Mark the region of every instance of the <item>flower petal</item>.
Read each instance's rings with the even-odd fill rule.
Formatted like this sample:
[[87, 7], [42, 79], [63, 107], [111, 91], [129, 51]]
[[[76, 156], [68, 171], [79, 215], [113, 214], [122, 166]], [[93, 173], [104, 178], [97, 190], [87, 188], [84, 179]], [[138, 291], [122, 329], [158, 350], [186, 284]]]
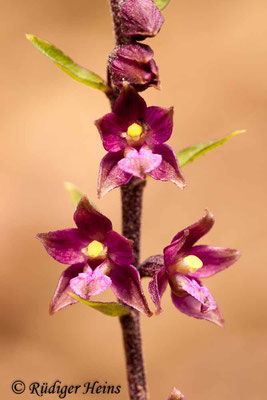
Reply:
[[84, 299], [89, 300], [91, 296], [99, 294], [107, 289], [111, 284], [111, 279], [103, 273], [102, 269], [106, 267], [106, 261], [100, 265], [93, 271], [89, 266], [85, 272], [81, 273], [76, 277], [70, 280], [70, 286], [73, 292], [77, 295]]
[[149, 173], [160, 165], [162, 159], [161, 156], [157, 154], [153, 154], [151, 150], [142, 147], [139, 152], [135, 149], [131, 150], [132, 151], [127, 152], [126, 157], [120, 160], [118, 164], [119, 168], [126, 172], [135, 176], [141, 179], [145, 179], [147, 173]]
[[145, 115], [146, 108], [147, 108], [145, 100], [139, 95], [133, 87], [125, 83], [122, 89], [118, 98], [115, 103], [113, 108], [113, 112], [117, 115], [127, 128], [133, 123], [138, 121], [140, 118], [144, 119]]
[[133, 43], [133, 44], [122, 46], [117, 50], [117, 56], [122, 57], [125, 59], [142, 63], [146, 63], [153, 59], [154, 53], [152, 49], [148, 45], [137, 43]]
[[201, 259], [203, 263], [203, 267], [196, 271], [190, 276], [197, 278], [206, 278], [211, 276], [229, 267], [239, 259], [241, 255], [237, 250], [233, 249], [224, 248], [202, 245], [198, 246], [194, 246], [185, 256], [190, 255], [194, 255]]
[[114, 231], [110, 231], [107, 235], [105, 242], [106, 247], [107, 245], [108, 251], [108, 255], [115, 264], [122, 265], [128, 265], [134, 262], [133, 252], [132, 249], [131, 242], [127, 239], [121, 235]]
[[104, 156], [101, 162], [100, 167], [98, 181], [98, 194], [99, 198], [101, 198], [110, 191], [115, 188], [124, 185], [128, 183], [132, 177], [132, 175], [127, 173], [119, 168], [118, 164], [119, 160], [120, 160], [124, 157], [123, 152], [118, 152], [114, 153], [109, 153]]
[[125, 149], [127, 143], [126, 139], [121, 136], [122, 133], [127, 131], [128, 126], [128, 122], [125, 123], [121, 118], [114, 113], [110, 113], [95, 121], [95, 125], [96, 125], [101, 137], [105, 150], [112, 152], [116, 152]]
[[214, 224], [215, 220], [214, 221], [214, 216], [210, 211], [206, 209], [205, 215], [198, 221], [190, 226], [189, 226], [182, 231], [178, 232], [174, 237], [172, 240], [172, 243], [176, 241], [181, 235], [184, 231], [188, 231], [188, 235], [187, 235], [185, 244], [183, 247], [182, 251], [185, 252], [192, 249], [190, 248], [203, 236], [207, 233], [208, 233]]
[[182, 312], [190, 316], [200, 319], [205, 319], [211, 322], [213, 322], [220, 326], [223, 326], [223, 319], [218, 308], [216, 303], [214, 299], [210, 293], [207, 287], [198, 282], [194, 279], [191, 279], [178, 273], [175, 275], [173, 275], [169, 281], [172, 289], [172, 300], [175, 306]]
[[179, 238], [176, 234], [177, 238], [177, 239], [168, 246], [164, 248], [164, 262], [167, 269], [171, 266], [175, 265], [180, 257], [180, 251], [183, 247], [186, 240], [187, 234], [188, 236], [188, 231], [185, 230], [180, 233]]
[[208, 288], [203, 285], [195, 279], [176, 272], [169, 276], [169, 282], [172, 290], [175, 294], [179, 296], [179, 295], [183, 296], [186, 292], [192, 296], [202, 304], [203, 309], [207, 310], [216, 309], [216, 303], [209, 291]]
[[223, 318], [218, 308], [203, 313], [201, 310], [201, 303], [199, 302], [193, 297], [189, 295], [184, 297], [182, 297], [176, 296], [173, 292], [171, 295], [173, 303], [175, 306], [177, 308], [183, 313], [189, 316], [199, 319], [204, 319], [206, 320], [214, 323], [223, 328], [224, 322]]
[[126, 304], [136, 309], [146, 315], [150, 317], [152, 314], [149, 308], [145, 297], [142, 289], [140, 276], [138, 271], [135, 267], [131, 265], [125, 266], [120, 266], [113, 264], [111, 269], [110, 276], [112, 283], [112, 289], [116, 296]]
[[172, 132], [173, 126], [173, 107], [167, 109], [159, 107], [153, 106], [147, 108], [146, 112], [145, 121], [149, 126], [150, 128], [146, 136], [146, 143], [152, 146], [153, 145], [161, 144], [167, 141], [170, 137]]
[[75, 264], [79, 263], [84, 262], [86, 258], [81, 251], [81, 249], [87, 246], [89, 241], [88, 237], [82, 232], [75, 228], [71, 228], [73, 229], [68, 229], [55, 231], [46, 233], [41, 233], [36, 236], [42, 243], [49, 255], [53, 257], [56, 260], [64, 264]]
[[166, 274], [166, 270], [164, 266], [163, 268], [158, 271], [154, 276], [153, 280], [149, 283], [149, 292], [151, 296], [151, 298], [156, 307], [156, 315], [157, 315], [162, 312], [161, 303], [161, 298], [166, 289], [168, 282], [168, 280]]
[[162, 156], [162, 161], [159, 167], [150, 172], [151, 177], [157, 180], [166, 181], [170, 181], [182, 189], [184, 188], [186, 184], [180, 167], [178, 163], [177, 158], [173, 150], [168, 145], [164, 144], [160, 144], [153, 147], [153, 153], [158, 154]]
[[110, 220], [95, 209], [90, 203], [86, 197], [83, 197], [78, 204], [77, 208], [74, 215], [74, 220], [79, 230], [86, 234], [89, 238], [94, 240], [103, 241], [106, 235], [112, 228], [112, 224]]
[[77, 300], [76, 300], [67, 294], [72, 291], [69, 284], [70, 280], [77, 276], [83, 271], [85, 264], [77, 264], [71, 266], [65, 270], [62, 274], [60, 278], [56, 289], [50, 304], [49, 312], [51, 316], [56, 312], [65, 307], [72, 304], [77, 303]]
[[162, 156], [158, 154], [154, 154], [150, 149], [146, 148], [146, 146], [143, 146], [139, 151], [139, 155], [140, 163], [141, 167], [145, 174], [149, 173], [155, 169], [161, 164], [162, 160]]
[[126, 155], [126, 157], [122, 158], [118, 163], [118, 167], [124, 172], [137, 177], [144, 179], [145, 177], [144, 173], [141, 168], [139, 156], [139, 152], [137, 150], [133, 149], [129, 151], [128, 151]]

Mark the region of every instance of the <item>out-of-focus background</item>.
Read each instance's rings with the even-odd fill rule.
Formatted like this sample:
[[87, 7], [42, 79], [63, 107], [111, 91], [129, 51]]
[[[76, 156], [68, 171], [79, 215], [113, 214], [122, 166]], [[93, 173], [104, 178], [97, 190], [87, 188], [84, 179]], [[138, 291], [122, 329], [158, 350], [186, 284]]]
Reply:
[[[174, 385], [180, 388], [189, 400], [220, 400], [224, 399], [261, 400], [266, 398], [266, 335], [267, 331], [266, 306], [266, 205], [267, 87], [266, 24], [267, 4], [265, 0], [201, 1], [172, 0], [164, 12], [165, 23], [158, 37], [146, 43], [153, 45], [162, 83], [162, 91], [150, 89], [143, 94], [149, 105], [175, 106], [175, 128], [170, 143], [177, 150], [192, 144], [222, 137], [237, 129], [247, 129], [247, 134], [235, 138], [224, 146], [187, 166], [184, 170], [188, 185], [183, 193], [173, 185], [150, 180], [145, 191], [142, 242], [142, 258], [160, 252], [177, 231], [200, 218], [206, 206], [216, 215], [216, 224], [203, 243], [240, 249], [243, 256], [237, 265], [205, 282], [215, 297], [226, 320], [225, 329], [181, 315], [173, 306], [168, 293], [163, 298], [164, 313], [160, 316], [141, 320], [148, 382], [152, 400], [165, 400]], [[81, 188], [113, 222], [115, 229], [121, 230], [120, 193], [116, 190], [106, 196], [100, 203], [95, 195], [99, 162], [105, 153], [93, 121], [109, 111], [109, 105], [102, 93], [74, 81], [57, 68], [25, 39], [24, 33], [32, 33], [55, 44], [79, 63], [104, 76], [106, 57], [113, 47], [112, 25], [107, 0], [44, 0], [14, 0], [1, 3], [1, 133], [0, 160], [1, 194], [0, 198], [1, 226], [1, 398], [9, 399], [18, 398], [9, 387], [14, 379], [23, 379], [27, 385], [34, 381], [53, 383], [56, 378], [67, 384], [79, 384], [96, 381], [122, 386], [121, 394], [107, 397], [126, 400], [127, 389], [119, 322], [80, 305], [70, 307], [52, 317], [48, 316], [48, 305], [59, 276], [64, 267], [50, 258], [34, 237], [36, 233], [72, 226], [73, 207], [63, 188], [63, 181], [71, 181]], [[19, 399], [38, 398], [25, 392]], [[104, 395], [90, 395], [92, 399], [108, 398]], [[71, 395], [66, 397], [80, 400], [85, 396]], [[43, 398], [58, 398], [51, 395]]]

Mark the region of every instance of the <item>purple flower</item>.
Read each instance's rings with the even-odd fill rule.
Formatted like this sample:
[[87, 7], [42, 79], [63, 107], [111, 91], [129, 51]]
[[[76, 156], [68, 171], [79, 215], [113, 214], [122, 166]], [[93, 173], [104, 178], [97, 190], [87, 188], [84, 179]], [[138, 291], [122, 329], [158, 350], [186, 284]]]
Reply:
[[123, 86], [123, 83], [126, 82], [135, 87], [135, 90], [142, 91], [151, 86], [159, 88], [159, 83], [158, 68], [153, 58], [154, 54], [151, 48], [145, 44], [134, 43], [133, 44], [117, 47], [110, 56], [109, 64], [109, 68], [112, 83], [116, 86]]
[[133, 87], [125, 85], [122, 90], [114, 106], [113, 111], [95, 122], [102, 139], [104, 148], [109, 152], [101, 161], [98, 184], [98, 193], [101, 198], [109, 191], [119, 186], [127, 184], [133, 176], [144, 180], [147, 174], [157, 180], [172, 182], [183, 190], [185, 183], [183, 175], [174, 152], [168, 145], [164, 144], [170, 137], [173, 129], [173, 108], [167, 109], [153, 106], [148, 108], [142, 97], [135, 91]]
[[77, 228], [68, 229], [52, 232], [38, 234], [37, 237], [42, 243], [49, 254], [56, 260], [62, 263], [72, 265], [63, 272], [50, 305], [50, 313], [52, 314], [60, 309], [78, 301], [67, 294], [72, 292], [81, 297], [88, 300], [90, 297], [100, 293], [105, 290], [110, 286], [117, 297], [125, 303], [150, 316], [151, 314], [144, 296], [141, 285], [139, 274], [135, 267], [131, 265], [134, 260], [130, 241], [116, 232], [112, 230], [112, 224], [110, 220], [94, 209], [85, 196], [80, 201], [74, 214], [74, 218]]
[[128, 36], [135, 40], [143, 40], [148, 37], [153, 37], [159, 32], [164, 20], [162, 15], [158, 8], [155, 4], [153, 0], [126, 0], [123, 4], [120, 12], [121, 24], [122, 33], [126, 36]]
[[173, 303], [180, 311], [195, 318], [208, 320], [220, 326], [223, 326], [223, 319], [214, 299], [207, 288], [202, 283], [199, 279], [209, 277], [223, 270], [231, 265], [238, 260], [240, 254], [237, 250], [201, 245], [193, 246], [196, 242], [210, 230], [214, 223], [214, 216], [207, 210], [206, 214], [197, 222], [178, 233], [173, 239], [170, 245], [164, 249], [164, 256], [157, 256], [151, 257], [144, 262], [142, 268], [151, 268], [152, 264], [156, 264], [160, 268], [155, 274], [153, 279], [149, 285], [149, 289], [152, 299], [156, 306], [158, 315], [162, 310], [160, 304], [162, 296], [166, 289], [168, 282], [171, 289], [171, 295]]

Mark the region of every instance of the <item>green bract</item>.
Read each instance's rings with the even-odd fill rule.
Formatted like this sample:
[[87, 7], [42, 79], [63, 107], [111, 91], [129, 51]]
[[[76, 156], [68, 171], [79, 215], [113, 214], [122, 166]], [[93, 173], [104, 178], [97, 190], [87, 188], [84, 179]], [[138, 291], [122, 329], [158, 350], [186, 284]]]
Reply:
[[84, 196], [76, 186], [70, 182], [65, 182], [64, 185], [65, 188], [68, 193], [71, 200], [74, 206], [77, 206], [81, 198]]
[[118, 317], [129, 314], [130, 309], [126, 306], [124, 306], [118, 303], [113, 302], [107, 303], [109, 302], [102, 302], [88, 301], [81, 298], [70, 292], [69, 295], [78, 301], [90, 307], [95, 309], [100, 312], [106, 315], [113, 317]]
[[105, 81], [100, 77], [87, 69], [80, 66], [74, 62], [71, 58], [66, 55], [60, 50], [48, 42], [41, 39], [33, 35], [27, 34], [27, 39], [33, 43], [35, 47], [48, 57], [60, 68], [66, 73], [74, 79], [86, 85], [97, 89], [103, 91], [107, 91], [107, 86]]
[[154, 0], [155, 3], [157, 7], [161, 10], [165, 8], [168, 4], [171, 1], [169, 0]]
[[183, 167], [197, 158], [212, 150], [221, 145], [222, 145], [235, 136], [247, 132], [244, 130], [237, 130], [232, 133], [226, 137], [218, 140], [206, 142], [207, 143], [201, 143], [184, 149], [180, 151], [177, 155], [180, 166]]
[[[64, 182], [64, 186], [69, 195], [71, 201], [75, 207], [76, 207], [81, 199], [81, 198], [85, 196], [85, 194], [80, 191], [75, 185], [70, 182]], [[90, 204], [98, 211], [98, 209], [94, 203], [90, 200]]]

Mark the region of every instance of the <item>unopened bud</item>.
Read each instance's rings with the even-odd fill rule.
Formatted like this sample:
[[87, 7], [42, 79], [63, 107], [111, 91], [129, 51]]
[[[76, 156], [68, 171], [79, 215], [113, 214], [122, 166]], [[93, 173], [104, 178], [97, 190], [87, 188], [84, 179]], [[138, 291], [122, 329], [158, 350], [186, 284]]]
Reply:
[[155, 4], [153, 0], [125, 0], [122, 6], [120, 14], [121, 20], [121, 29], [123, 34], [130, 37], [135, 40], [143, 40], [148, 37], [153, 37], [159, 32], [164, 21], [164, 19], [161, 13], [158, 8]]
[[150, 86], [159, 87], [159, 80], [158, 69], [153, 58], [154, 54], [151, 48], [146, 45], [136, 43], [116, 48], [110, 57], [109, 63], [109, 67], [112, 83], [116, 86], [123, 86], [123, 82], [127, 82], [139, 91], [143, 91]]
[[185, 400], [185, 398], [183, 394], [176, 388], [174, 387], [172, 392], [168, 398], [168, 400]]

